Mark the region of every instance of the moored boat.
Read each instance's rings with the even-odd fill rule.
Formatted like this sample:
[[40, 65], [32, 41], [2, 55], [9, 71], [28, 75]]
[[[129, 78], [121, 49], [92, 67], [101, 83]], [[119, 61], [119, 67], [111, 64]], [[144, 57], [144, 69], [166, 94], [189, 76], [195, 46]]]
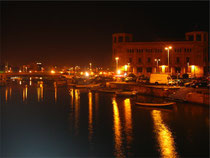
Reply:
[[81, 84], [76, 84], [75, 87], [78, 88], [88, 88], [99, 87], [101, 85], [99, 84], [83, 84], [79, 85]]
[[166, 107], [171, 106], [175, 104], [175, 102], [161, 103], [147, 103], [137, 102], [134, 104], [138, 105], [152, 107]]
[[137, 93], [137, 91], [117, 91], [114, 93], [118, 96], [135, 96]]

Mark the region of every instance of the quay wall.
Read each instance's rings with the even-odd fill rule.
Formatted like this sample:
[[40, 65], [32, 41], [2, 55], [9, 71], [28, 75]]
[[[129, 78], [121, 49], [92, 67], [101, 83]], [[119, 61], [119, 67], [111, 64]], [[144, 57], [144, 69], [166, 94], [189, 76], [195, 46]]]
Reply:
[[[137, 92], [144, 95], [148, 95], [156, 97], [161, 97], [168, 98], [169, 96], [170, 95], [175, 93], [180, 89], [186, 87], [181, 87], [165, 86], [161, 86], [145, 85], [141, 85], [134, 83], [120, 83], [110, 82], [105, 85], [109, 88], [118, 89], [132, 90], [139, 91]], [[185, 101], [193, 103], [208, 105], [209, 107], [209, 93], [204, 93], [195, 89], [195, 90], [186, 94], [184, 102]]]

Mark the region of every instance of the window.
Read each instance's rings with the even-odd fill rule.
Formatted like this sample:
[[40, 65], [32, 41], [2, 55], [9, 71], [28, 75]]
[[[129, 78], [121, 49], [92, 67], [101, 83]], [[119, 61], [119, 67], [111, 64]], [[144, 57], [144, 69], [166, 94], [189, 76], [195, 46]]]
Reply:
[[149, 64], [151, 62], [151, 58], [148, 58], [147, 61]]
[[116, 37], [114, 37], [114, 41], [112, 42], [116, 43]]
[[204, 36], [204, 41], [206, 41], [207, 40], [206, 33]]
[[200, 34], [196, 34], [196, 41], [201, 41], [201, 35]]
[[141, 63], [141, 58], [138, 58], [138, 62]]
[[152, 52], [152, 49], [146, 49], [146, 52]]
[[189, 63], [190, 62], [190, 58], [188, 57], [186, 57], [186, 62]]
[[143, 51], [143, 49], [138, 49], [136, 50], [138, 53], [142, 53]]
[[132, 58], [129, 58], [129, 63], [132, 63]]
[[118, 42], [123, 42], [123, 37], [121, 35], [118, 39]]
[[137, 73], [141, 72], [139, 73], [141, 73], [143, 69], [141, 68], [143, 67], [137, 67]]
[[125, 42], [129, 42], [130, 41], [128, 36], [125, 37]]
[[178, 56], [176, 59], [176, 63], [179, 63], [180, 62], [180, 58]]
[[148, 73], [151, 73], [152, 72], [152, 68], [151, 67], [147, 67], [146, 69]]
[[189, 41], [193, 41], [194, 39], [193, 35], [189, 35], [188, 37]]
[[175, 73], [180, 73], [181, 72], [181, 68], [179, 67], [175, 67]]

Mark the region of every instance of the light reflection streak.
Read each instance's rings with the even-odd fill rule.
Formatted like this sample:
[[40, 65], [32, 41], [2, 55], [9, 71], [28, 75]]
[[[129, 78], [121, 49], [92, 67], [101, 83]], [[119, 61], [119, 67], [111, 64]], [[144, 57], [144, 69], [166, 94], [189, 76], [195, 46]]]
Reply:
[[8, 98], [8, 87], [6, 87], [5, 92], [5, 100], [7, 104]]
[[80, 97], [80, 91], [77, 89], [75, 89], [75, 134], [78, 135], [79, 129], [79, 111]]
[[10, 86], [9, 90], [9, 94], [11, 100], [12, 92], [12, 88]]
[[32, 81], [29, 81], [29, 85], [32, 86]]
[[161, 111], [157, 110], [153, 110], [151, 113], [153, 118], [154, 123], [154, 127], [158, 142], [160, 147], [161, 157], [168, 158], [173, 158], [178, 157], [177, 154], [175, 146], [174, 139], [172, 133], [167, 126], [168, 125], [165, 125], [161, 117]]
[[89, 105], [89, 122], [88, 126], [89, 134], [89, 141], [91, 142], [92, 141], [93, 129], [93, 118], [92, 114], [93, 116], [92, 111], [92, 105], [93, 107], [92, 100], [92, 92], [90, 92], [88, 93]]
[[43, 82], [40, 82], [37, 88], [37, 93], [38, 103], [41, 99], [42, 102], [43, 98]]
[[23, 101], [27, 100], [28, 88], [26, 84], [25, 87], [23, 90]]
[[[74, 109], [74, 90], [72, 87], [70, 90], [69, 88], [70, 102], [70, 111], [69, 115], [70, 119], [70, 122], [72, 122], [74, 118], [74, 111], [73, 113]], [[72, 123], [71, 124], [72, 130], [73, 128], [74, 127]]]
[[114, 153], [117, 158], [121, 158], [126, 156], [123, 154], [122, 143], [121, 127], [121, 123], [119, 113], [119, 111], [116, 100], [115, 98], [112, 99], [113, 109], [113, 114], [114, 130], [114, 137], [115, 145], [115, 149]]
[[131, 105], [130, 98], [126, 98], [124, 101], [125, 117], [125, 130], [126, 136], [127, 146], [128, 152], [131, 148], [131, 143], [133, 139], [133, 135], [132, 137], [133, 134], [132, 131], [133, 133], [132, 129], [133, 131], [132, 124], [132, 116]]
[[98, 115], [99, 101], [99, 93], [95, 93], [95, 110], [96, 120], [95, 118], [96, 122], [98, 120], [97, 117], [98, 119]]
[[55, 92], [54, 96], [55, 100], [55, 104], [57, 101], [57, 86], [55, 81], [54, 83], [54, 87], [55, 91], [54, 89]]

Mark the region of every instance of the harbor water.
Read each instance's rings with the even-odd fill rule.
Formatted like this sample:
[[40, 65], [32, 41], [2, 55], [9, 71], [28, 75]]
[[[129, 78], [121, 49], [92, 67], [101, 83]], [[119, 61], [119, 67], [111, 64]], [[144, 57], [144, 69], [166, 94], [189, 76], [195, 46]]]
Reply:
[[113, 94], [92, 92], [87, 89], [76, 89], [66, 86], [59, 86], [55, 84], [33, 83], [25, 83], [11, 84], [0, 88], [1, 128], [1, 157], [60, 157], [120, 157], [118, 158], [128, 157], [209, 157], [209, 108], [201, 105], [182, 103], [178, 102], [171, 108], [160, 108], [142, 107], [135, 105], [136, 99], [145, 102], [147, 101], [160, 102], [160, 98], [148, 97], [140, 95], [136, 98], [122, 97], [117, 97]]

